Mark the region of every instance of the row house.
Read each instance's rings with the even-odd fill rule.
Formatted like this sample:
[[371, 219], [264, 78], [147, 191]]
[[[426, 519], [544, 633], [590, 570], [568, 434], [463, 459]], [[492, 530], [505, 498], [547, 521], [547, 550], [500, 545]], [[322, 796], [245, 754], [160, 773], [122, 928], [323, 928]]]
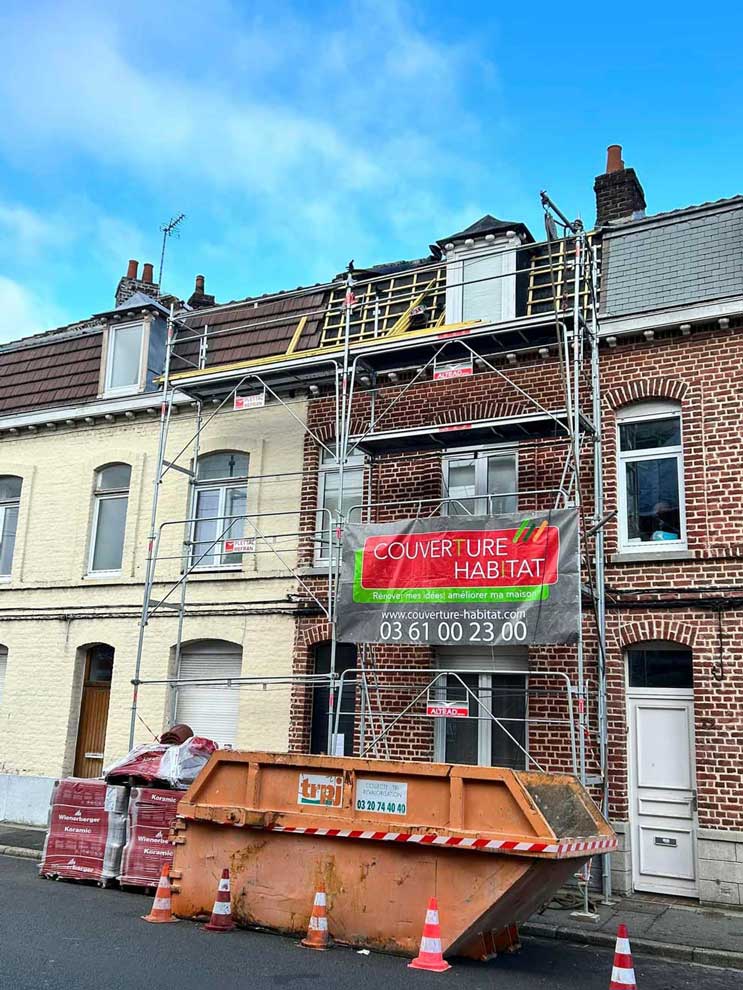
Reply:
[[[648, 216], [640, 180], [614, 147], [596, 184], [596, 226], [588, 236], [594, 277], [574, 281], [574, 237], [535, 238], [524, 223], [488, 216], [431, 244], [427, 257], [350, 271], [315, 287], [217, 306], [198, 284], [187, 305], [177, 305], [170, 368], [173, 413], [157, 511], [163, 535], [142, 649], [136, 643], [153, 491], [158, 477], [157, 440], [168, 300], [132, 270], [113, 311], [80, 325], [7, 346], [0, 354], [3, 511], [1, 641], [5, 668], [0, 724], [0, 817], [20, 818], [13, 795], [29, 796], [60, 772], [93, 773], [125, 748], [138, 652], [142, 656], [135, 737], [142, 742], [175, 716], [225, 744], [280, 750], [338, 752], [573, 771], [576, 740], [587, 784], [620, 835], [620, 849], [605, 865], [604, 885], [733, 905], [743, 904], [743, 649], [740, 328], [743, 321], [743, 197]], [[337, 540], [353, 522], [385, 523], [426, 516], [534, 513], [578, 502], [582, 513], [582, 600], [580, 645], [489, 644], [485, 629], [465, 646], [397, 643], [391, 626], [383, 643], [337, 642], [332, 629]], [[576, 309], [589, 314], [599, 341], [599, 378], [591, 381], [588, 355], [571, 383], [560, 328]], [[428, 718], [419, 697], [433, 681], [448, 700], [465, 686], [494, 717]], [[568, 408], [575, 387], [596, 404], [571, 458]], [[339, 693], [318, 680], [332, 669], [349, 680]], [[227, 552], [224, 536], [256, 540], [246, 552]], [[158, 601], [189, 588], [177, 616]], [[86, 750], [86, 722], [98, 718], [96, 750]], [[126, 385], [111, 376], [127, 353]], [[600, 421], [601, 477], [593, 470]], [[597, 579], [603, 580], [605, 619], [598, 608]], [[235, 685], [240, 675], [274, 682]], [[39, 732], [38, 697], [48, 713]], [[597, 519], [596, 485], [606, 513]]]

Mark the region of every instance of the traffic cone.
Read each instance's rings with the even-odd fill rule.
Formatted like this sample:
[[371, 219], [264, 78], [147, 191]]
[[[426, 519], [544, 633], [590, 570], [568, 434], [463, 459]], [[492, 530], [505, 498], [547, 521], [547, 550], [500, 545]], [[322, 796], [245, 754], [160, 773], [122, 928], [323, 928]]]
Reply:
[[329, 937], [326, 910], [326, 896], [324, 884], [319, 883], [315, 895], [306, 938], [301, 941], [302, 946], [318, 950], [326, 950], [329, 946]]
[[408, 967], [435, 972], [445, 972], [452, 967], [443, 959], [437, 899], [433, 897], [429, 901], [418, 956], [408, 964]]
[[163, 864], [160, 878], [150, 914], [143, 916], [143, 920], [153, 923], [173, 923], [181, 920], [172, 916], [171, 901], [170, 864]]
[[235, 927], [232, 917], [231, 908], [229, 869], [225, 868], [222, 872], [222, 876], [219, 882], [210, 921], [203, 926], [204, 930], [212, 932], [223, 932], [232, 931]]
[[636, 984], [633, 963], [627, 929], [625, 924], [620, 924], [618, 929], [613, 966], [609, 990], [636, 990]]

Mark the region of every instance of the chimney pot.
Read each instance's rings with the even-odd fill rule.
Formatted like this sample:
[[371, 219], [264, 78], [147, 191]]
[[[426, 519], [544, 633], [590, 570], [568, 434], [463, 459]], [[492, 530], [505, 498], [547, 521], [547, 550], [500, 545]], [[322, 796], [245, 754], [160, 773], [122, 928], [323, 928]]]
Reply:
[[205, 279], [204, 275], [197, 275], [195, 278], [195, 292], [199, 294], [203, 294], [205, 287]]
[[607, 147], [607, 156], [606, 175], [624, 169], [624, 163], [622, 159], [622, 146], [620, 145], [614, 144]]
[[146, 283], [153, 283], [153, 265], [150, 263], [144, 263], [142, 271], [142, 281]]
[[131, 259], [128, 263], [127, 274], [126, 278], [133, 279], [137, 279], [138, 267], [138, 260]]

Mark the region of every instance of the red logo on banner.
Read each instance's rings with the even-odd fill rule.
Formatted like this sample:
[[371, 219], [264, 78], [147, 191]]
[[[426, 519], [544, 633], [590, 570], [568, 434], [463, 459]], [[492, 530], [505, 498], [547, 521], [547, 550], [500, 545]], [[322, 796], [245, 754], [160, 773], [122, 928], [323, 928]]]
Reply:
[[366, 589], [505, 587], [551, 585], [557, 582], [560, 541], [558, 528], [545, 523], [527, 530], [525, 522], [517, 529], [491, 530], [458, 530], [416, 534], [373, 536], [366, 539], [363, 550], [361, 584]]

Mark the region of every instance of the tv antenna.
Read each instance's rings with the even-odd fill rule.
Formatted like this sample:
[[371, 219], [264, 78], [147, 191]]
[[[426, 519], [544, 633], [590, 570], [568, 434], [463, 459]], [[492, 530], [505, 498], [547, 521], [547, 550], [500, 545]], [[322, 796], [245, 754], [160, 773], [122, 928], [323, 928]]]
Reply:
[[186, 217], [183, 212], [178, 215], [171, 218], [169, 222], [161, 224], [160, 229], [163, 235], [158, 280], [158, 285], [162, 287], [162, 278], [166, 245], [168, 238], [173, 235], [179, 238], [180, 234], [177, 228], [184, 221]]

